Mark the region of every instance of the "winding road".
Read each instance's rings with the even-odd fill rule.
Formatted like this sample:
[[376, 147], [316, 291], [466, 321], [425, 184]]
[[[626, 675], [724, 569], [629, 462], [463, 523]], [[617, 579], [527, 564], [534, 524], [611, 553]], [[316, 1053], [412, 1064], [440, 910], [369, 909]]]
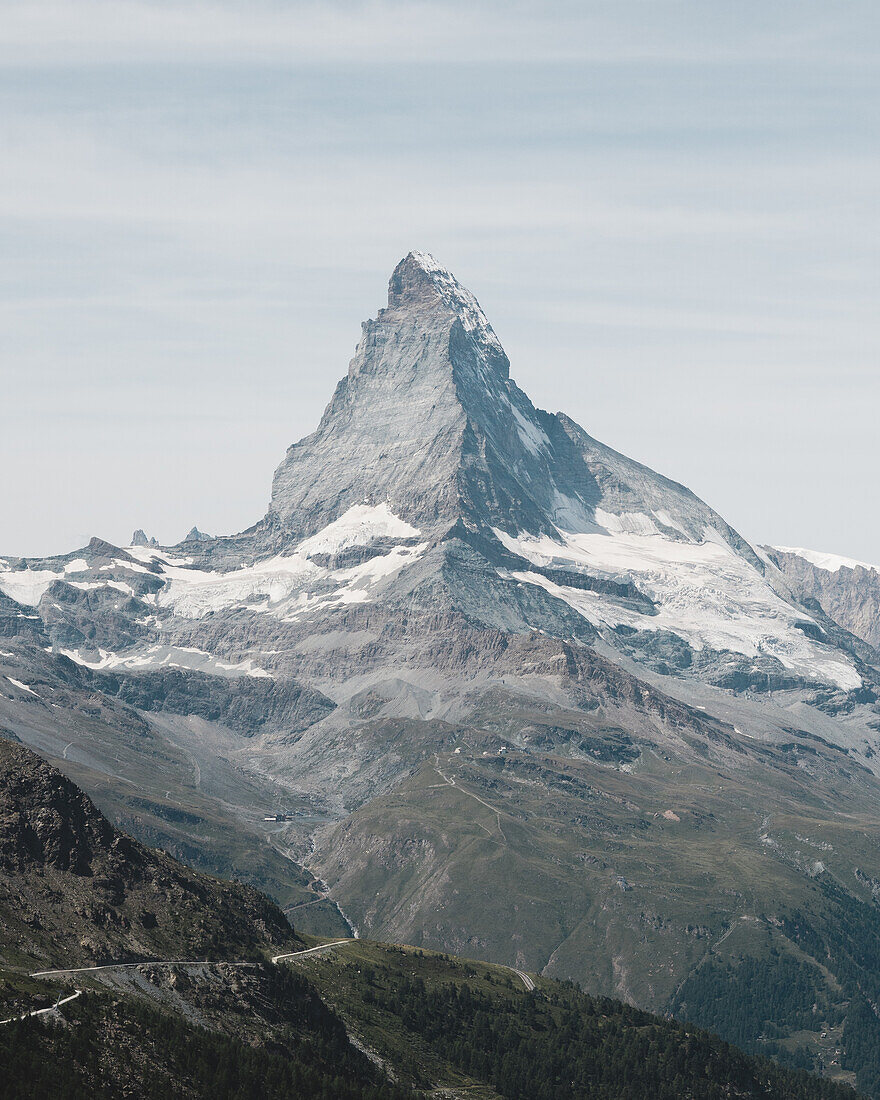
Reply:
[[284, 954], [272, 957], [271, 961], [274, 965], [283, 960], [316, 954], [346, 943], [355, 942], [351, 939], [341, 939], [332, 942], [296, 952]]
[[525, 972], [513, 967], [504, 967], [517, 975], [522, 981], [525, 987], [526, 991], [530, 992], [535, 990], [535, 981]]
[[262, 964], [255, 962], [211, 960], [146, 960], [141, 962], [104, 964], [90, 967], [50, 970], [30, 973], [29, 977], [38, 978], [70, 977], [80, 974], [86, 974], [104, 971], [114, 971], [134, 969], [144, 966], [165, 967], [207, 967], [219, 965], [239, 967], [256, 967]]
[[[109, 971], [124, 971], [146, 966], [161, 967], [210, 967], [218, 965], [247, 968], [262, 965], [256, 962], [214, 960], [147, 960], [142, 962], [112, 963], [88, 967], [47, 970], [30, 973], [30, 977], [39, 979], [70, 978], [79, 975], [86, 975]], [[276, 965], [283, 961], [316, 955], [346, 944], [356, 942], [352, 939], [340, 939], [313, 947], [272, 957], [271, 962]], [[0, 1021], [3, 1024], [51, 1012], [83, 994], [78, 988], [72, 995], [58, 1001], [52, 1006]], [[535, 982], [527, 973], [517, 968], [496, 964], [516, 975], [522, 982], [527, 992], [535, 991]]]

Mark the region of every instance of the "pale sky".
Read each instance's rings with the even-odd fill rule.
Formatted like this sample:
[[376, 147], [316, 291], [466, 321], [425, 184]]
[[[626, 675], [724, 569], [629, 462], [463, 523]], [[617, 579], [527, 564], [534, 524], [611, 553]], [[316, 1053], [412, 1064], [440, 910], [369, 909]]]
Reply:
[[875, 1], [624, 0], [536, 3], [393, 0], [371, 3], [151, 0], [0, 1], [0, 555], [66, 553], [96, 535], [124, 544], [136, 526], [172, 544], [194, 524], [214, 534], [240, 531], [266, 511], [272, 472], [290, 443], [313, 429], [353, 351], [362, 321], [384, 303], [389, 271], [410, 248], [430, 251], [476, 293], [508, 352], [514, 377], [540, 407], [568, 412], [594, 436], [693, 488], [750, 540], [825, 549], [880, 564], [880, 509], [877, 502], [880, 406], [880, 158], [880, 22]]

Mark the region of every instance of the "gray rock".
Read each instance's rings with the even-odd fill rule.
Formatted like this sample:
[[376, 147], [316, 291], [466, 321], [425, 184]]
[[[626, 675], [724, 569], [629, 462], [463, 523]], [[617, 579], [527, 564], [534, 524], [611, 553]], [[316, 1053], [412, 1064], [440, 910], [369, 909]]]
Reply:
[[880, 570], [862, 564], [843, 565], [835, 570], [822, 568], [813, 564], [801, 555], [767, 546], [767, 552], [800, 597], [817, 601], [828, 615], [843, 628], [876, 648], [880, 648]]

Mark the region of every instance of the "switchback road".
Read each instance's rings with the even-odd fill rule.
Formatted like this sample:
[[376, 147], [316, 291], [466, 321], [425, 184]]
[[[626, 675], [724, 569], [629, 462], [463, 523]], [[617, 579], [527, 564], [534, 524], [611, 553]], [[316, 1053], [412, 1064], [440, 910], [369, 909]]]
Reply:
[[82, 990], [76, 989], [73, 994], [65, 998], [57, 1000], [54, 1005], [41, 1009], [31, 1011], [20, 1015], [0, 1021], [1, 1025], [35, 1016], [51, 1013], [63, 1005], [77, 998], [82, 995]]

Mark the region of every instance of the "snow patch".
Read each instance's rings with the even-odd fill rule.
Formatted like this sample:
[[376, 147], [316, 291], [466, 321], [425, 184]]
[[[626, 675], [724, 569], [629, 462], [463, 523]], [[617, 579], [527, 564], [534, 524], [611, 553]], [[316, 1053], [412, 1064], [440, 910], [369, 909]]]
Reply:
[[12, 677], [8, 676], [5, 678], [16, 687], [38, 698], [40, 697], [30, 686]]
[[152, 570], [136, 562], [118, 559], [114, 559], [112, 563], [105, 564], [100, 567], [99, 571], [105, 571], [119, 569], [150, 575], [155, 575]]
[[162, 562], [165, 585], [155, 596], [143, 598], [182, 616], [195, 619], [238, 604], [253, 612], [269, 612], [286, 621], [302, 617], [320, 607], [370, 601], [372, 587], [418, 559], [427, 548], [427, 543], [410, 546], [393, 546], [389, 551], [350, 568], [335, 570], [316, 564], [311, 558], [320, 554], [334, 555], [351, 546], [367, 546], [378, 538], [412, 539], [420, 531], [394, 514], [387, 502], [379, 505], [356, 505], [315, 535], [304, 540], [290, 552], [227, 572], [189, 568], [153, 551], [148, 559]]
[[81, 590], [91, 590], [103, 588], [112, 588], [131, 596], [135, 595], [133, 588], [129, 585], [125, 583], [111, 580], [105, 581], [66, 581], [70, 586]]
[[642, 513], [623, 513], [619, 515], [607, 512], [598, 508], [595, 511], [596, 522], [607, 531], [612, 534], [660, 535], [659, 530], [651, 517]]
[[596, 530], [596, 525], [583, 502], [579, 498], [575, 498], [561, 492], [553, 485], [553, 495], [552, 512], [555, 523], [560, 527], [567, 530]]
[[421, 534], [419, 530], [397, 516], [392, 511], [387, 501], [377, 506], [363, 504], [353, 506], [317, 534], [301, 542], [296, 549], [296, 554], [308, 557], [317, 554], [335, 554], [348, 547], [366, 545], [378, 538], [413, 538]]
[[132, 671], [145, 671], [163, 668], [173, 668], [234, 677], [242, 675], [258, 678], [272, 678], [270, 673], [257, 665], [249, 658], [240, 662], [226, 662], [205, 651], [194, 648], [156, 644], [144, 649], [118, 653], [99, 648], [95, 658], [92, 650], [85, 654], [79, 651], [60, 649], [60, 653], [79, 665], [95, 670], [124, 669]]
[[523, 444], [533, 455], [537, 456], [549, 449], [550, 442], [544, 431], [524, 416], [514, 405], [510, 404], [511, 411], [516, 422], [518, 435]]
[[[139, 561], [150, 564], [157, 562], [162, 565], [181, 566], [192, 565], [193, 557], [177, 558], [172, 558], [163, 552], [151, 547], [135, 546], [129, 546], [124, 549], [131, 557]], [[125, 568], [136, 568], [131, 562], [121, 563]]]
[[[633, 514], [613, 518], [620, 521], [616, 533], [575, 533], [557, 529], [557, 538], [524, 534], [515, 537], [495, 528], [495, 535], [507, 549], [535, 565], [578, 569], [591, 575], [632, 583], [654, 601], [657, 614], [644, 614], [607, 595], [555, 583], [534, 570], [509, 573], [516, 581], [537, 585], [562, 600], [599, 629], [626, 625], [636, 630], [669, 631], [684, 639], [696, 650], [707, 648], [737, 652], [749, 657], [770, 656], [796, 674], [851, 690], [861, 687], [861, 679], [850, 661], [837, 649], [809, 638], [795, 625], [806, 616], [777, 595], [749, 562], [735, 553], [717, 532], [707, 527], [704, 542], [680, 541], [663, 536], [659, 531], [644, 533], [651, 518]], [[607, 513], [597, 512], [597, 520], [604, 525], [611, 522]]]
[[413, 547], [397, 546], [386, 554], [374, 557], [358, 565], [336, 572], [335, 577], [350, 582], [361, 580], [371, 582], [393, 574], [403, 567], [422, 555], [427, 548], [428, 543], [420, 543]]
[[783, 553], [799, 556], [813, 565], [825, 571], [836, 573], [842, 568], [853, 569], [859, 568], [880, 573], [880, 567], [858, 560], [833, 554], [819, 552], [801, 548], [776, 546], [772, 548]]
[[63, 581], [72, 587], [82, 590], [94, 589], [108, 586], [130, 595], [134, 595], [133, 588], [121, 582], [111, 581], [74, 581], [68, 579], [68, 575], [87, 571], [90, 567], [82, 558], [66, 564], [62, 571], [24, 569], [0, 571], [0, 591], [20, 604], [36, 607], [49, 587], [57, 581]]
[[677, 521], [665, 510], [655, 510], [651, 513], [661, 525], [667, 528], [677, 531], [686, 538], [690, 539], [690, 535], [684, 527]]
[[21, 604], [36, 607], [39, 603], [46, 591], [55, 581], [64, 579], [64, 573], [59, 573], [49, 570], [32, 570], [28, 568], [23, 570], [5, 570], [0, 573], [0, 590], [7, 596]]

